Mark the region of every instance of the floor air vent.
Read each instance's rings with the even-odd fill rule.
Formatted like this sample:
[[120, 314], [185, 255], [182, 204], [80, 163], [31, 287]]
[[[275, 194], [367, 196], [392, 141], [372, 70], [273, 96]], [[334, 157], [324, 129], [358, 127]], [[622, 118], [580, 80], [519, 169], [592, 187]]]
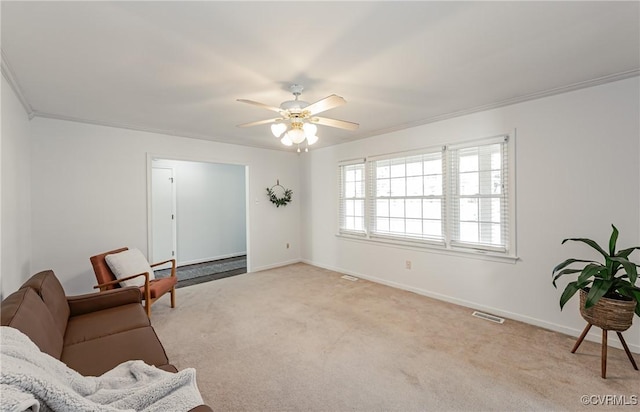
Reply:
[[342, 276], [341, 277], [341, 278], [346, 280], [353, 281], [354, 281], [354, 282], [358, 280], [358, 278], [353, 276], [348, 275], [344, 275]]
[[504, 319], [493, 315], [481, 312], [475, 311], [474, 311], [472, 315], [473, 316], [486, 320], [496, 323], [500, 324], [504, 323]]

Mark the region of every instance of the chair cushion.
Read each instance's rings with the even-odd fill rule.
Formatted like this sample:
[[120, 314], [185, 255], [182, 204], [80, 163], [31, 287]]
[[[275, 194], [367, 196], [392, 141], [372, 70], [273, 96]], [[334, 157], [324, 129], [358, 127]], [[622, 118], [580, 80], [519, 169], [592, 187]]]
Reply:
[[2, 301], [1, 310], [1, 326], [9, 326], [19, 330], [29, 337], [38, 347], [42, 351], [60, 360], [63, 344], [63, 336], [57, 328], [49, 310], [35, 290], [29, 287], [25, 287], [15, 292]]
[[[173, 276], [167, 278], [155, 279], [150, 283], [150, 295], [151, 299], [156, 299], [172, 289], [176, 285], [177, 281], [177, 277]], [[139, 288], [143, 294], [144, 299], [144, 287]]]
[[[140, 250], [134, 248], [114, 254], [105, 255], [105, 261], [117, 279], [121, 279], [130, 276], [146, 272], [149, 273], [149, 280], [155, 279], [153, 270], [145, 257]], [[144, 277], [141, 276], [136, 278], [120, 282], [121, 286], [144, 286]]]
[[27, 280], [20, 288], [31, 287], [36, 291], [49, 310], [56, 326], [63, 336], [67, 326], [67, 322], [70, 314], [70, 310], [64, 289], [52, 270], [48, 270], [37, 273]]

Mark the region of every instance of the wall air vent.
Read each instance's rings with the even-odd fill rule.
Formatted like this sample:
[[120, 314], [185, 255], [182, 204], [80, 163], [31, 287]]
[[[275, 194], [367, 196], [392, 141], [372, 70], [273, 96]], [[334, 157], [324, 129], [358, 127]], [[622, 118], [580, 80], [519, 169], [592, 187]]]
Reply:
[[353, 276], [348, 275], [344, 275], [340, 278], [347, 280], [352, 281], [354, 282], [358, 280], [358, 278]]
[[503, 324], [505, 320], [505, 319], [489, 314], [481, 312], [475, 311], [474, 311], [472, 315], [472, 316], [476, 317], [496, 323]]

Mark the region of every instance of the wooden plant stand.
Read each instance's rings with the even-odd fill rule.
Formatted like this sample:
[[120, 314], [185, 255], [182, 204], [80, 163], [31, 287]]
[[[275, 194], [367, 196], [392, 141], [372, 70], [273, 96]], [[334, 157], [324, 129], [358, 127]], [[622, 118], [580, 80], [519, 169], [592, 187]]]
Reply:
[[[608, 330], [601, 327], [602, 331], [602, 343], [601, 366], [601, 377], [606, 380], [607, 347], [607, 338]], [[620, 331], [616, 331], [621, 343], [634, 369], [638, 371], [638, 367]], [[570, 353], [575, 353], [578, 348], [586, 336], [590, 329], [593, 325], [590, 323], [588, 323]]]

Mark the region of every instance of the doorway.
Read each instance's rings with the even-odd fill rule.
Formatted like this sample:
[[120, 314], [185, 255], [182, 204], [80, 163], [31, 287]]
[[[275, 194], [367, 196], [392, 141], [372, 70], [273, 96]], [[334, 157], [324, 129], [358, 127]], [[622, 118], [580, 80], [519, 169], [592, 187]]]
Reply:
[[[175, 258], [178, 266], [178, 279], [181, 286], [181, 274], [185, 281], [183, 286], [198, 283], [202, 280], [219, 278], [247, 272], [248, 253], [247, 210], [247, 166], [205, 161], [181, 160], [149, 155], [148, 209], [149, 231], [148, 236], [150, 261], [157, 262]], [[160, 269], [155, 276], [163, 277], [165, 273]], [[195, 275], [203, 279], [193, 279]]]

